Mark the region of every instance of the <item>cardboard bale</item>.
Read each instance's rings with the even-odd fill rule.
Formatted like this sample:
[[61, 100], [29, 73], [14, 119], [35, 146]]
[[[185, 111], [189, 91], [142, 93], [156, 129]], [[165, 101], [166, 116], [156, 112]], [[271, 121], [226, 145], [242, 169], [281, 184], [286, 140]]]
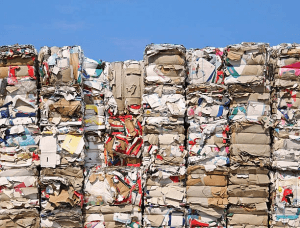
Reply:
[[76, 85], [70, 87], [66, 86], [52, 87], [44, 87], [40, 94], [41, 98], [40, 108], [41, 110], [41, 118], [40, 122], [41, 126], [54, 126], [58, 127], [69, 126], [73, 126], [79, 128], [81, 127], [83, 120], [84, 108], [82, 100], [82, 90], [80, 86]]
[[[147, 116], [160, 117], [158, 116], [167, 117], [184, 117], [186, 108], [185, 99], [184, 95], [180, 94], [163, 94], [164, 90], [162, 86], [158, 86], [154, 93], [148, 94], [150, 93], [144, 92], [143, 98], [142, 102], [144, 107], [144, 115]], [[170, 90], [168, 89], [164, 88], [166, 89], [165, 90]], [[147, 88], [144, 89], [147, 90]]]
[[277, 170], [279, 171], [274, 172], [271, 177], [272, 183], [271, 189], [273, 193], [273, 199], [272, 204], [274, 208], [277, 207], [281, 208], [292, 207], [300, 207], [300, 203], [299, 196], [300, 192], [299, 185], [300, 181], [299, 180], [299, 172], [297, 171], [281, 171]]
[[184, 120], [183, 118], [153, 117], [144, 117], [144, 138], [143, 165], [147, 167], [151, 165], [168, 165], [183, 166], [185, 163], [185, 159], [187, 152], [185, 149], [184, 144], [185, 139]]
[[16, 45], [12, 45], [2, 46], [0, 48], [0, 67], [13, 66], [26, 66], [30, 65], [30, 66], [34, 65], [35, 57], [36, 59], [37, 52], [33, 45], [27, 44], [29, 45], [24, 45], [14, 44]]
[[229, 163], [227, 156], [228, 152], [228, 146], [229, 138], [228, 133], [229, 129], [227, 120], [229, 100], [226, 94], [226, 86], [206, 85], [201, 85], [197, 86], [191, 85], [186, 88], [187, 98], [187, 106], [188, 104], [187, 112], [189, 128], [188, 127], [187, 141], [189, 154], [188, 163], [193, 164], [223, 166]]
[[300, 222], [299, 213], [300, 209], [299, 208], [295, 208], [285, 207], [284, 208], [276, 207], [272, 213], [272, 218], [270, 223], [272, 228], [278, 228], [283, 227], [285, 228], [298, 227], [300, 226]]
[[186, 185], [189, 186], [211, 186], [222, 187], [227, 186], [228, 182], [228, 171], [227, 167], [219, 167], [217, 168], [213, 167], [213, 169], [205, 169], [209, 167], [207, 167], [200, 165], [196, 165], [192, 166], [188, 166], [187, 171], [187, 176]]
[[101, 91], [94, 91], [92, 88], [90, 91], [88, 87], [84, 87], [84, 99], [85, 107], [84, 124], [84, 128], [85, 132], [92, 131], [104, 130], [105, 128], [105, 109], [104, 98], [104, 94], [98, 93]]
[[164, 207], [145, 207], [144, 213], [143, 217], [144, 227], [177, 227], [181, 228], [185, 227], [185, 216], [186, 212], [184, 208], [181, 209]]
[[243, 185], [229, 185], [228, 188], [228, 196], [229, 194], [228, 200], [229, 204], [249, 207], [256, 212], [259, 211], [268, 211], [267, 203], [269, 202], [269, 186], [263, 187], [256, 185], [251, 185], [247, 186]]
[[299, 90], [299, 71], [300, 67], [299, 64], [300, 54], [299, 49], [300, 51], [300, 45], [295, 43], [292, 44], [288, 43], [284, 43], [273, 47], [270, 53], [270, 65], [272, 66], [274, 81], [274, 87], [282, 89], [295, 89]]
[[144, 54], [145, 69], [145, 78], [144, 82], [145, 86], [143, 94], [142, 101], [144, 112], [144, 116], [155, 117], [184, 117], [186, 108], [184, 93], [184, 86], [186, 74], [185, 57], [186, 50], [182, 45], [162, 44], [151, 44], [146, 46]]
[[165, 166], [159, 165], [157, 166], [152, 166], [146, 174], [145, 193], [144, 200], [144, 204], [148, 206], [167, 206], [177, 208], [184, 206], [186, 202], [186, 188], [184, 187], [185, 171], [185, 166]]
[[143, 149], [142, 126], [141, 124], [142, 120], [142, 116], [124, 115], [120, 115], [118, 116], [112, 116], [108, 118], [109, 129], [105, 141], [104, 158], [106, 166], [141, 166], [141, 159], [140, 157]]
[[85, 173], [84, 196], [84, 204], [87, 211], [93, 210], [94, 206], [109, 205], [111, 206], [116, 205], [135, 205], [140, 207], [142, 202], [142, 192], [141, 169], [133, 167], [119, 168], [105, 168], [95, 167], [91, 169], [86, 169]]
[[59, 129], [58, 128], [59, 132], [48, 130], [50, 131], [44, 131], [43, 135], [40, 142], [41, 156], [41, 167], [47, 167], [51, 168], [60, 167], [73, 167], [84, 164], [85, 150], [85, 146], [84, 135], [80, 132], [75, 132], [70, 129], [64, 127]]
[[143, 83], [144, 69], [144, 65], [143, 61], [128, 60], [123, 62], [115, 62], [108, 64], [107, 69], [107, 75], [109, 83], [110, 91], [107, 95], [107, 107], [110, 115], [123, 115], [127, 113], [137, 115], [142, 113], [141, 99], [143, 91], [144, 84]]
[[[268, 217], [269, 188], [270, 181], [269, 172], [268, 168], [264, 167], [246, 166], [241, 166], [239, 167], [231, 167], [229, 172], [228, 199], [230, 205], [229, 210], [227, 216], [230, 225], [246, 225], [244, 224], [253, 225], [267, 225]], [[257, 221], [246, 220], [245, 215], [253, 218], [257, 217]], [[243, 219], [245, 219], [245, 223], [242, 223]]]
[[99, 166], [104, 167], [106, 166], [105, 161], [104, 151], [105, 149], [105, 140], [106, 136], [105, 132], [101, 131], [97, 131], [95, 132], [87, 132], [85, 135], [85, 140], [86, 138], [85, 145], [85, 149], [86, 147], [85, 154], [85, 159], [84, 166], [86, 167], [90, 167]]
[[227, 188], [228, 180], [228, 171], [227, 167], [222, 166], [214, 167], [207, 165], [189, 165], [187, 169], [186, 189], [187, 193], [187, 203], [188, 207], [187, 222], [189, 227], [200, 226], [208, 226], [210, 227], [225, 226], [226, 222], [226, 209], [228, 202]]
[[277, 91], [273, 91], [272, 98], [273, 103], [272, 106], [272, 110], [274, 114], [273, 117], [276, 122], [276, 127], [281, 128], [285, 128], [298, 127], [299, 125], [299, 104], [300, 92], [295, 89], [278, 89]]
[[83, 124], [85, 122], [84, 115], [85, 114], [84, 95], [82, 88], [83, 68], [84, 59], [83, 52], [80, 46], [49, 47], [43, 46], [39, 53], [40, 80], [42, 88], [40, 95], [40, 107], [41, 113], [40, 124], [43, 128], [40, 149], [41, 147], [41, 166], [53, 168], [57, 166], [62, 167], [84, 165], [84, 147], [85, 143], [84, 139]]
[[20, 209], [39, 208], [39, 193], [38, 176], [38, 172], [36, 168], [30, 168], [26, 167], [22, 168], [19, 167], [18, 169], [14, 168], [7, 169], [0, 171], [0, 209]]
[[228, 134], [229, 128], [226, 120], [220, 120], [215, 123], [209, 124], [201, 124], [190, 122], [190, 125], [188, 129], [188, 139], [187, 137], [189, 155], [188, 160], [189, 165], [201, 165], [214, 167], [223, 166], [229, 164], [229, 160], [227, 156], [229, 151], [229, 145], [228, 147], [229, 138]]
[[4, 228], [21, 228], [25, 227], [32, 228], [39, 228], [40, 226], [40, 220], [39, 211], [36, 209], [30, 208], [32, 209], [27, 209], [23, 208], [25, 209], [0, 209], [0, 226]]
[[231, 101], [229, 119], [233, 122], [243, 122], [247, 121], [252, 122], [261, 122], [261, 118], [266, 116], [266, 117], [270, 116], [271, 111], [270, 102], [270, 93], [233, 93], [235, 94], [231, 94]]
[[224, 74], [222, 70], [223, 66], [223, 48], [207, 47], [201, 49], [191, 49], [187, 50], [186, 55], [187, 66], [189, 74], [188, 73], [187, 81], [190, 85], [194, 85], [207, 84], [205, 85], [214, 84], [224, 84]]
[[300, 147], [299, 138], [299, 131], [298, 127], [291, 125], [290, 127], [286, 127], [282, 128], [279, 126], [280, 127], [274, 129], [273, 134], [274, 142], [272, 148], [272, 157], [273, 159], [272, 166], [278, 170], [293, 170], [298, 171], [300, 166], [299, 162], [300, 150], [299, 152]]
[[184, 85], [186, 72], [186, 66], [185, 68], [186, 60], [185, 55], [186, 51], [185, 47], [181, 45], [165, 44], [151, 44], [146, 46], [144, 53], [145, 69], [146, 76], [145, 77], [145, 83], [148, 85], [155, 84], [168, 85], [166, 84], [177, 85]]
[[0, 127], [6, 127], [11, 126], [37, 124], [37, 113], [38, 109], [37, 102], [37, 73], [36, 66], [37, 62], [35, 61], [37, 53], [35, 49], [32, 45], [15, 45], [11, 46], [4, 46], [0, 47], [0, 65]]
[[112, 206], [107, 205], [98, 206], [93, 208], [93, 209], [88, 211], [84, 216], [84, 227], [104, 227], [113, 228], [118, 227], [116, 228], [137, 227], [141, 227], [142, 223], [142, 217], [141, 208], [132, 205]]
[[227, 120], [228, 108], [230, 101], [228, 96], [226, 93], [225, 87], [217, 87], [192, 86], [188, 86], [186, 90], [187, 95], [186, 96], [188, 109], [187, 107], [187, 116], [189, 122], [193, 121], [202, 124], [206, 124], [214, 122], [222, 121], [223, 120]]
[[41, 200], [41, 206], [42, 210], [46, 213], [50, 212], [56, 209], [66, 209], [66, 213], [70, 209], [80, 209], [83, 205], [83, 201], [84, 199], [82, 191], [83, 183], [83, 170], [79, 167], [67, 167], [65, 168], [58, 168], [54, 169], [50, 168], [43, 168], [40, 173]]
[[233, 164], [243, 165], [266, 166], [270, 165], [271, 161], [270, 159], [271, 155], [271, 146], [270, 127], [268, 124], [267, 127], [262, 123], [256, 123], [242, 122], [240, 123], [235, 123], [231, 125], [231, 134], [230, 157], [230, 163]]
[[269, 85], [270, 83], [268, 76], [266, 73], [267, 51], [269, 45], [265, 43], [250, 43], [242, 42], [244, 43], [234, 45], [230, 45], [226, 47], [224, 51], [226, 68], [225, 73], [225, 85], [244, 84], [250, 87], [250, 86]]
[[203, 207], [210, 208], [215, 207], [226, 208], [226, 207], [228, 203], [227, 187], [226, 186], [222, 187], [206, 186], [188, 186], [186, 187], [187, 195], [187, 204], [192, 204], [195, 208], [195, 205], [199, 205]]
[[40, 131], [37, 125], [17, 125], [9, 128], [0, 128], [0, 137], [1, 141], [0, 146], [0, 166], [2, 170], [9, 169], [29, 168], [38, 167], [40, 164], [40, 155], [41, 155], [39, 147], [40, 135]]
[[75, 84], [80, 84], [82, 81], [82, 66], [84, 59], [83, 51], [80, 46], [74, 46], [54, 47], [56, 46], [50, 47], [45, 46], [40, 49], [38, 59], [40, 63], [41, 81], [42, 87], [47, 86], [60, 86], [62, 85], [67, 86], [71, 86]]
[[106, 134], [105, 133], [106, 125], [105, 104], [106, 100], [105, 99], [107, 92], [109, 89], [107, 74], [107, 70], [106, 63], [100, 60], [98, 61], [85, 57], [82, 65], [83, 71], [82, 73], [83, 77], [83, 92], [84, 98], [83, 100], [85, 108], [84, 119], [85, 153], [85, 159], [84, 163], [85, 167], [105, 166], [104, 153], [104, 146]]

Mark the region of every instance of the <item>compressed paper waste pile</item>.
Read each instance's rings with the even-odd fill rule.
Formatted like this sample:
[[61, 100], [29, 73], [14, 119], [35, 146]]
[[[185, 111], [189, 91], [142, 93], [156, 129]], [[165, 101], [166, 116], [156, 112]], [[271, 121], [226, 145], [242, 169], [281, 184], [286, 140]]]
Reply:
[[300, 44], [281, 44], [270, 48], [267, 43], [241, 43], [224, 48], [206, 47], [202, 49], [185, 49], [183, 45], [163, 44], [151, 44], [146, 46], [143, 61], [104, 62], [85, 57], [80, 46], [42, 47], [38, 53], [32, 45], [0, 46], [0, 227], [33, 228], [59, 227], [112, 228], [170, 227], [261, 228], [300, 227], [299, 171], [300, 167], [299, 121], [300, 87]]
[[96, 166], [104, 166], [104, 152], [105, 130], [105, 126], [106, 122], [105, 117], [105, 97], [107, 89], [108, 89], [107, 72], [105, 72], [105, 64], [107, 63], [100, 61], [102, 60], [96, 61], [85, 57], [82, 68], [83, 68], [83, 89], [85, 109], [84, 122], [84, 129], [86, 144], [85, 163], [85, 167], [90, 168]]
[[37, 122], [38, 101], [37, 78], [36, 63], [37, 54], [36, 49], [31, 45], [15, 45], [11, 46], [1, 46], [0, 49], [0, 215], [0, 227], [16, 227], [19, 225], [34, 227], [39, 227], [39, 216], [38, 209], [40, 205], [39, 200], [38, 169], [40, 162], [40, 152], [39, 148], [40, 132]]
[[221, 227], [226, 226], [226, 208], [228, 203], [227, 188], [227, 184], [228, 168], [225, 166], [229, 164], [228, 151], [229, 153], [228, 134], [229, 129], [227, 117], [230, 102], [227, 93], [227, 89], [224, 84], [223, 61], [223, 50], [218, 48], [210, 47], [200, 49], [192, 49], [188, 50], [186, 55], [188, 68], [187, 86], [186, 90], [187, 110], [187, 118], [188, 128], [187, 132], [188, 158], [187, 162], [188, 168], [188, 173], [186, 186], [187, 192], [187, 202], [188, 206], [187, 223], [189, 227], [203, 226], [216, 227]]
[[41, 47], [39, 54], [40, 74], [41, 91], [40, 94], [40, 106], [41, 114], [40, 125], [42, 129], [42, 137], [40, 141], [41, 159], [41, 171], [40, 175], [41, 193], [41, 227], [62, 227], [69, 222], [74, 227], [82, 227], [83, 185], [83, 168], [85, 151], [84, 130], [83, 126], [84, 120], [84, 94], [82, 90], [82, 67], [84, 60], [83, 52], [80, 46], [48, 47]]
[[115, 62], [108, 65], [108, 79], [110, 87], [106, 101], [106, 107], [108, 119], [108, 132], [105, 143], [104, 157], [106, 166], [125, 166], [140, 167], [143, 145], [142, 132], [143, 134], [142, 126], [143, 116], [142, 118], [141, 97], [143, 86], [143, 76], [144, 70], [142, 61], [136, 61], [131, 60], [123, 62]]
[[270, 116], [270, 81], [267, 74], [267, 54], [268, 44], [260, 43], [243, 43], [235, 45], [230, 45], [225, 50], [225, 62], [226, 66], [225, 75], [225, 85], [227, 85], [231, 100], [229, 116], [231, 136], [230, 143], [230, 164], [228, 194], [229, 207], [227, 216], [229, 227], [251, 226], [260, 227], [268, 227], [268, 217], [269, 187], [270, 180], [268, 175], [269, 171], [271, 148], [270, 128], [272, 122]]
[[270, 63], [272, 67], [272, 74], [274, 77], [274, 82], [272, 96], [273, 101], [272, 112], [275, 122], [275, 128], [273, 132], [273, 141], [272, 153], [274, 174], [272, 176], [272, 206], [272, 221], [271, 223], [272, 227], [300, 227], [300, 206], [298, 197], [299, 191], [299, 160], [300, 150], [299, 135], [300, 129], [298, 113], [299, 113], [299, 82], [300, 58], [300, 44], [282, 44], [272, 48], [270, 59]]
[[131, 167], [99, 168], [90, 169], [85, 177], [85, 207], [86, 211], [85, 220], [85, 227], [91, 227], [105, 225], [105, 227], [139, 227], [141, 223], [142, 215], [141, 211], [142, 193], [141, 171], [139, 168]]
[[143, 85], [143, 62], [130, 60], [123, 62], [106, 63], [103, 74], [103, 83], [105, 80], [104, 101], [104, 106], [106, 117], [106, 133], [102, 135], [104, 139], [103, 151], [96, 148], [96, 152], [100, 153], [100, 159], [93, 159], [95, 166], [91, 169], [86, 169], [85, 176], [85, 227], [97, 226], [102, 227], [140, 227], [142, 219], [141, 207], [142, 205], [142, 189], [141, 156], [143, 147], [142, 130], [141, 100], [141, 96]]
[[[144, 203], [145, 207], [144, 222], [144, 227], [152, 227], [169, 226], [180, 227], [186, 225], [182, 218], [185, 214], [186, 195], [185, 180], [186, 169], [185, 168], [185, 158], [187, 153], [185, 149], [185, 134], [184, 119], [186, 108], [185, 104], [186, 50], [182, 45], [160, 44], [151, 44], [146, 46], [144, 53], [145, 69], [144, 87], [143, 100], [142, 100], [144, 112], [144, 141], [143, 164], [145, 171], [145, 190]], [[160, 218], [159, 221], [154, 220], [156, 214]]]

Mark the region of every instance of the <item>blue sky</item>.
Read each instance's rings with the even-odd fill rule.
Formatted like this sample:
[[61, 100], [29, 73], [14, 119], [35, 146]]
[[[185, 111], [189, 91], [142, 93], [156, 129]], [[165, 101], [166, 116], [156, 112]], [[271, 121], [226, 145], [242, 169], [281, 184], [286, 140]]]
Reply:
[[1, 0], [0, 45], [4, 45], [17, 43], [22, 44], [29, 43], [34, 45], [38, 49], [45, 45], [50, 46], [81, 45], [87, 57], [109, 61], [123, 61], [129, 59], [142, 59], [145, 46], [150, 43], [169, 43], [182, 44], [187, 48], [201, 48], [207, 46], [223, 47], [230, 44], [239, 43], [243, 41], [267, 42], [273, 45], [285, 42], [300, 42], [300, 35], [299, 11], [300, 1], [258, 0], [226, 0], [222, 1], [196, 0], [150, 0], [57, 0], [45, 1], [27, 0], [7, 1]]

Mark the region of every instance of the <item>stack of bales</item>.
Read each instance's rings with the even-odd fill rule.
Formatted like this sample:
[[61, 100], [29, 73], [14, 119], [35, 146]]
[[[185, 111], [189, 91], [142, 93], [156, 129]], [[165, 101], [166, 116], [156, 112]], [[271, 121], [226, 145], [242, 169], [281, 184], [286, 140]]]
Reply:
[[268, 227], [268, 208], [267, 204], [269, 200], [269, 169], [271, 148], [270, 127], [271, 121], [270, 114], [270, 82], [267, 73], [267, 51], [268, 45], [263, 43], [242, 43], [235, 45], [230, 45], [225, 50], [225, 62], [226, 68], [225, 73], [227, 77], [225, 79], [225, 85], [227, 85], [231, 100], [229, 117], [231, 132], [229, 184], [228, 187], [228, 200], [230, 204], [227, 215], [229, 227]]
[[203, 226], [217, 227], [226, 225], [226, 213], [224, 209], [227, 207], [227, 181], [228, 169], [226, 166], [229, 162], [227, 155], [229, 150], [228, 143], [228, 134], [229, 128], [227, 118], [229, 101], [224, 84], [224, 75], [222, 69], [222, 58], [223, 54], [222, 49], [209, 47], [202, 49], [192, 49], [187, 51], [187, 55], [188, 73], [186, 94], [187, 102], [187, 119], [188, 123], [187, 142], [189, 155], [187, 164], [188, 166], [187, 171], [188, 175], [186, 184], [188, 209], [187, 222], [188, 227]]
[[[100, 206], [101, 200], [97, 197], [101, 194], [101, 190], [99, 188], [93, 189], [86, 185], [91, 182], [87, 182], [88, 178], [93, 174], [93, 171], [101, 167], [105, 166], [104, 159], [105, 126], [105, 96], [108, 85], [107, 78], [107, 73], [105, 70], [105, 63], [101, 61], [96, 61], [86, 57], [85, 56], [83, 64], [83, 89], [85, 109], [84, 122], [84, 130], [86, 147], [85, 154], [85, 167], [84, 176], [85, 180], [84, 191], [84, 206], [83, 210], [84, 216], [84, 223], [87, 227], [92, 224], [95, 219], [99, 218], [99, 215], [94, 207]], [[94, 185], [96, 179], [91, 181]], [[97, 184], [95, 186], [99, 187]]]
[[104, 102], [106, 113], [106, 132], [104, 144], [104, 153], [101, 152], [101, 162], [96, 166], [91, 169], [85, 171], [85, 185], [86, 211], [85, 226], [92, 226], [96, 225], [108, 227], [140, 227], [142, 218], [141, 208], [142, 204], [141, 157], [143, 146], [142, 132], [141, 95], [143, 84], [143, 62], [131, 61], [107, 63], [104, 72], [109, 85], [105, 92]]
[[145, 207], [144, 222], [144, 227], [159, 227], [163, 226], [178, 227], [184, 226], [185, 222], [184, 218], [185, 214], [186, 192], [185, 185], [185, 159], [186, 155], [185, 144], [185, 129], [184, 125], [185, 107], [185, 88], [186, 66], [185, 58], [186, 50], [182, 45], [160, 44], [151, 44], [146, 47], [144, 54], [145, 68], [144, 91], [143, 95], [144, 123], [144, 141], [143, 164], [145, 171], [145, 194], [144, 203]]
[[299, 136], [300, 132], [299, 112], [300, 110], [300, 89], [299, 84], [300, 62], [300, 44], [282, 44], [272, 48], [270, 62], [273, 70], [272, 74], [274, 77], [274, 84], [272, 94], [273, 101], [272, 110], [275, 122], [275, 128], [273, 132], [273, 136], [274, 140], [272, 153], [274, 174], [272, 177], [272, 227], [300, 227], [299, 178], [300, 174], [299, 172], [300, 164], [299, 160], [300, 150]]
[[127, 166], [140, 167], [141, 163], [141, 158], [143, 146], [142, 131], [142, 122], [143, 120], [141, 104], [141, 96], [143, 89], [143, 81], [144, 67], [142, 61], [129, 60], [124, 62], [115, 62], [108, 65], [108, 78], [110, 86], [110, 91], [105, 95], [107, 96], [105, 104], [108, 117], [108, 131], [105, 148], [105, 162], [106, 166]]
[[85, 57], [83, 65], [83, 88], [85, 108], [84, 123], [84, 130], [86, 142], [86, 146], [85, 167], [104, 166], [104, 151], [105, 129], [105, 97], [106, 91], [108, 87], [107, 77], [107, 73], [105, 71], [105, 63], [101, 61], [96, 61]]
[[11, 46], [1, 46], [0, 49], [0, 215], [0, 227], [17, 227], [21, 226], [32, 227], [38, 227], [40, 222], [38, 211], [39, 206], [38, 169], [40, 157], [39, 147], [40, 131], [37, 123], [38, 99], [36, 61], [37, 52], [32, 45], [15, 45]]
[[41, 154], [41, 171], [40, 175], [41, 193], [41, 227], [60, 227], [67, 223], [72, 225], [72, 227], [82, 227], [83, 183], [84, 147], [85, 143], [84, 139], [83, 122], [84, 109], [82, 85], [82, 66], [84, 59], [83, 52], [80, 46], [48, 47], [41, 47], [39, 55], [41, 92], [40, 93], [40, 106], [41, 116], [40, 125], [42, 129], [42, 136], [40, 144]]

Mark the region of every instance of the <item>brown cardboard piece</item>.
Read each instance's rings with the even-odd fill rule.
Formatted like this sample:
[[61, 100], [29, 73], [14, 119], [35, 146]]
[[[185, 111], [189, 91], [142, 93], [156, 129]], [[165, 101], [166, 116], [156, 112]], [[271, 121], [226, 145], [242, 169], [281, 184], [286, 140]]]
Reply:
[[51, 112], [57, 112], [63, 116], [64, 117], [71, 117], [76, 113], [81, 110], [81, 102], [79, 101], [68, 101], [63, 98], [64, 99], [59, 100], [59, 101], [54, 103], [54, 104], [49, 105], [49, 108]]
[[71, 65], [73, 69], [73, 74], [76, 81], [78, 78], [78, 72], [79, 62], [79, 58], [78, 53], [70, 53], [70, 65]]
[[119, 181], [116, 183], [114, 183], [114, 175], [110, 175], [106, 174], [106, 179], [111, 187], [116, 189], [118, 193], [122, 195], [125, 198], [127, 198], [130, 192], [130, 188], [121, 181]]

